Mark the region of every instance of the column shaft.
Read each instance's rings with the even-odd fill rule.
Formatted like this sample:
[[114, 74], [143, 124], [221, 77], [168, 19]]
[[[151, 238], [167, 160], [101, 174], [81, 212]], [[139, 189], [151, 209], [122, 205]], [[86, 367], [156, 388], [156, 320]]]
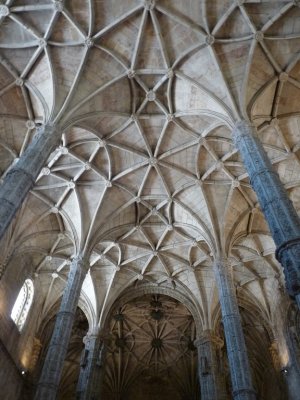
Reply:
[[77, 400], [94, 400], [99, 399], [104, 373], [104, 369], [103, 365], [105, 356], [105, 347], [103, 341], [96, 335], [91, 335], [85, 338], [85, 347], [83, 355], [81, 361], [81, 365], [80, 374], [77, 387]]
[[300, 293], [300, 269], [299, 265], [300, 255], [300, 220], [294, 207], [288, 196], [286, 191], [278, 175], [275, 171], [256, 133], [255, 127], [246, 121], [242, 121], [237, 123], [233, 131], [233, 138], [236, 146], [242, 157], [252, 185], [256, 193], [260, 205], [270, 229], [273, 238], [277, 248], [276, 255], [278, 260], [284, 268], [287, 289], [290, 295], [295, 296], [300, 308], [300, 300], [296, 298]]
[[36, 179], [42, 168], [45, 164], [50, 154], [59, 143], [61, 136], [60, 130], [55, 127], [47, 125], [41, 127], [31, 143], [15, 165], [9, 170], [5, 177], [3, 182], [0, 187], [0, 240], [16, 214], [16, 213], [22, 204], [27, 194], [34, 184]]
[[225, 337], [232, 384], [234, 400], [256, 400], [256, 395], [252, 385], [251, 372], [247, 352], [237, 301], [234, 287], [231, 267], [223, 260], [216, 260], [214, 267], [219, 294]]
[[76, 310], [83, 282], [89, 266], [86, 260], [82, 259], [81, 257], [77, 257], [73, 261], [70, 267], [70, 270], [66, 287], [64, 291], [60, 309], [57, 315], [54, 328], [47, 353], [35, 396], [35, 400], [55, 400], [60, 380], [64, 362], [67, 351], [70, 338]]
[[194, 342], [197, 347], [198, 353], [198, 367], [199, 379], [201, 390], [201, 400], [225, 400], [225, 381], [222, 380], [220, 363], [221, 363], [220, 357], [218, 357], [218, 348], [223, 347], [223, 341], [215, 336], [212, 331], [205, 331], [201, 337]]

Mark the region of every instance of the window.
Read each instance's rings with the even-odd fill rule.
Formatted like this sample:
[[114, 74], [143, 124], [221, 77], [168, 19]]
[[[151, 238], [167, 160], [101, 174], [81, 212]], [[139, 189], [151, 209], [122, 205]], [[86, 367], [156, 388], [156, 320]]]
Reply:
[[11, 317], [17, 326], [19, 331], [21, 331], [24, 325], [30, 308], [33, 300], [34, 288], [32, 280], [26, 279], [19, 293], [14, 305], [11, 313]]

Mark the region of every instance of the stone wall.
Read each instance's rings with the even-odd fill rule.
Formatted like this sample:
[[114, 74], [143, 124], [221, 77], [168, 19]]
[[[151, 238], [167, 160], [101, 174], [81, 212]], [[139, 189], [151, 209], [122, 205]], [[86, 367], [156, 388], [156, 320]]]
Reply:
[[23, 386], [23, 380], [21, 372], [15, 363], [13, 359], [3, 343], [0, 340], [0, 363], [1, 367], [0, 370], [0, 388], [1, 398], [4, 400], [16, 400], [20, 398], [20, 394]]
[[[19, 257], [16, 264], [8, 264], [8, 268], [1, 280], [0, 285], [0, 398], [4, 400], [25, 400], [21, 394], [30, 366], [31, 361], [33, 340], [37, 318], [37, 314], [34, 311], [34, 307], [31, 307], [27, 320], [21, 333], [18, 331], [17, 327], [10, 316], [12, 308], [21, 287], [26, 278], [31, 277], [30, 270], [30, 262], [26, 263], [24, 256], [22, 261]], [[24, 375], [21, 374], [24, 370]]]

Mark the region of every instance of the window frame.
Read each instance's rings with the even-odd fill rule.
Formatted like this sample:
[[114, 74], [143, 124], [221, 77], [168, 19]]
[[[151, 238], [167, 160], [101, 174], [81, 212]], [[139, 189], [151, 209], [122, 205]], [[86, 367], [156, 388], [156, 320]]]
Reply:
[[12, 308], [10, 316], [12, 320], [20, 333], [22, 331], [28, 318], [29, 313], [31, 306], [33, 302], [34, 292], [34, 285], [32, 280], [28, 278], [24, 282], [20, 290]]

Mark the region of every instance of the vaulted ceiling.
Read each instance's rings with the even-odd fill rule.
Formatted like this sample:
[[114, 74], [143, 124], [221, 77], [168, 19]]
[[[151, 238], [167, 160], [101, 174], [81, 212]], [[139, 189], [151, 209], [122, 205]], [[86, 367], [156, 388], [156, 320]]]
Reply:
[[199, 388], [197, 382], [197, 353], [193, 342], [196, 338], [195, 324], [192, 316], [183, 304], [167, 296], [147, 295], [115, 307], [106, 326], [111, 338], [108, 345], [105, 367], [106, 373], [104, 384], [103, 397], [117, 399], [121, 393], [120, 398], [133, 399], [150, 399], [157, 395], [161, 399], [167, 399], [171, 396], [175, 399], [197, 399], [199, 395]]
[[240, 157], [232, 142], [231, 131], [235, 120], [249, 117], [258, 127], [260, 137], [296, 208], [300, 209], [299, 161], [300, 135], [299, 129], [300, 71], [299, 53], [300, 37], [300, 10], [298, 1], [271, 1], [193, 0], [185, 1], [155, 0], [93, 1], [7, 0], [0, 5], [0, 170], [2, 178], [22, 154], [34, 136], [36, 125], [49, 122], [59, 125], [63, 131], [61, 144], [51, 155], [3, 242], [0, 263], [18, 268], [25, 264], [40, 290], [40, 321], [44, 318], [63, 290], [71, 257], [81, 252], [90, 254], [91, 270], [84, 284], [81, 301], [92, 325], [102, 324], [110, 307], [123, 290], [131, 286], [152, 285], [175, 288], [191, 298], [199, 313], [203, 328], [214, 327], [218, 298], [212, 267], [213, 256], [221, 249], [230, 259], [234, 268], [234, 278], [242, 300], [258, 310], [271, 326], [277, 309], [272, 294], [284, 284], [281, 269], [275, 260], [273, 243]]

